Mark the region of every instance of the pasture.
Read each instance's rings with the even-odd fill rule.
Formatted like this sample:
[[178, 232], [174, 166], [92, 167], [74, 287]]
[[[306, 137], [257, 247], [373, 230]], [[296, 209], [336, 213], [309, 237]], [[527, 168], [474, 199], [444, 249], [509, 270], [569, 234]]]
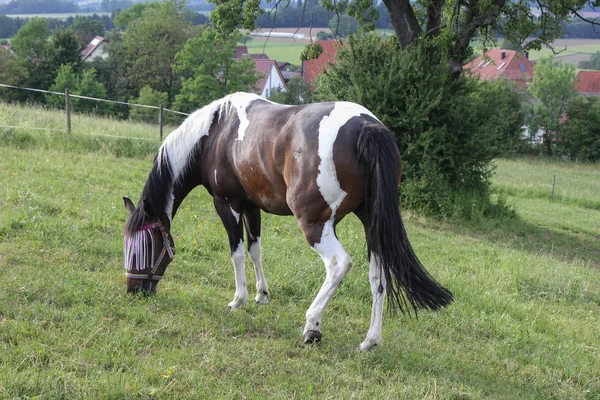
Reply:
[[[154, 297], [126, 295], [122, 264], [123, 228], [126, 216], [121, 196], [128, 195], [137, 202], [159, 142], [105, 137], [0, 127], [0, 398], [356, 398], [567, 399], [600, 398], [600, 167], [534, 160], [498, 160], [493, 191], [517, 212], [515, 217], [477, 221], [434, 220], [404, 211], [403, 216], [414, 249], [433, 276], [455, 294], [456, 302], [441, 313], [422, 312], [418, 319], [385, 314], [382, 343], [375, 351], [360, 353], [356, 350], [368, 328], [371, 303], [364, 236], [357, 218], [346, 218], [339, 226], [339, 236], [355, 263], [326, 312], [323, 342], [318, 347], [301, 344], [304, 314], [325, 277], [321, 260], [306, 244], [293, 218], [263, 215], [263, 249], [265, 273], [271, 293], [271, 304], [262, 307], [250, 302], [241, 311], [228, 311], [235, 287], [225, 232], [206, 192], [197, 188], [184, 202], [171, 228], [178, 251]], [[36, 116], [37, 110], [0, 104], [0, 123], [6, 114], [25, 122]], [[140, 128], [112, 121], [115, 136], [126, 136]], [[254, 277], [247, 257], [248, 288], [254, 288]], [[555, 195], [550, 197], [552, 174], [557, 176]], [[87, 125], [102, 124], [102, 120], [83, 117]]]

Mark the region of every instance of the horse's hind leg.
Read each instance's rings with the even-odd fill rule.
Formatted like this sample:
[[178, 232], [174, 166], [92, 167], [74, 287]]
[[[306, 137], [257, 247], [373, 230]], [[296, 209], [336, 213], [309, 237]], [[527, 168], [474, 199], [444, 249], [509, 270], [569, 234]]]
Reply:
[[236, 290], [234, 300], [228, 304], [230, 309], [240, 309], [245, 303], [248, 296], [248, 292], [246, 284], [245, 265], [245, 254], [243, 242], [243, 224], [241, 218], [241, 212], [236, 210], [228, 203], [214, 199], [215, 208], [223, 223], [228, 235], [235, 275]]
[[381, 267], [378, 263], [377, 258], [372, 252], [370, 255], [370, 263], [369, 278], [371, 290], [373, 298], [371, 318], [370, 326], [365, 340], [360, 346], [360, 351], [367, 351], [379, 344], [382, 338], [382, 320], [383, 316], [384, 300], [386, 292], [386, 278]]
[[261, 304], [269, 304], [269, 295], [268, 286], [262, 268], [262, 251], [260, 233], [261, 235], [261, 220], [260, 209], [257, 208], [244, 211], [244, 222], [246, 227], [248, 247], [248, 252], [253, 262], [256, 276], [256, 287], [257, 293], [255, 299], [256, 303]]
[[332, 220], [323, 223], [319, 223], [311, 225], [300, 224], [306, 238], [311, 246], [321, 257], [325, 265], [326, 271], [326, 279], [317, 295], [306, 313], [306, 323], [303, 334], [305, 343], [311, 343], [320, 342], [322, 335], [322, 324], [321, 319], [326, 307], [331, 300], [338, 286], [352, 265], [351, 259], [335, 235], [335, 231]]
[[[373, 298], [370, 326], [366, 338], [360, 346], [360, 351], [367, 351], [378, 345], [381, 341], [382, 337], [382, 325], [384, 302], [386, 291], [386, 278], [375, 254], [369, 251], [369, 260], [370, 262], [369, 277], [370, 286]], [[367, 234], [368, 221], [364, 212], [360, 209], [356, 214], [364, 225], [365, 229], [365, 234]]]

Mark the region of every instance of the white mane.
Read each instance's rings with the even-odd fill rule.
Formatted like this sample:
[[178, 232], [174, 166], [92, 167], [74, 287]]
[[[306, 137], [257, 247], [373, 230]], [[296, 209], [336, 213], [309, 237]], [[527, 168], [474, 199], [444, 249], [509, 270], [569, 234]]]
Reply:
[[246, 109], [251, 102], [258, 99], [262, 99], [260, 96], [249, 93], [234, 93], [220, 99], [216, 100], [196, 111], [186, 118], [184, 122], [176, 129], [168, 135], [159, 150], [157, 158], [159, 168], [163, 161], [169, 161], [172, 172], [174, 182], [180, 177], [184, 169], [190, 154], [197, 142], [204, 136], [208, 136], [216, 112], [219, 112], [220, 118], [227, 118], [234, 109], [236, 111], [240, 120], [240, 128], [238, 134], [238, 139], [240, 139], [240, 132], [244, 131], [248, 123], [246, 116]]

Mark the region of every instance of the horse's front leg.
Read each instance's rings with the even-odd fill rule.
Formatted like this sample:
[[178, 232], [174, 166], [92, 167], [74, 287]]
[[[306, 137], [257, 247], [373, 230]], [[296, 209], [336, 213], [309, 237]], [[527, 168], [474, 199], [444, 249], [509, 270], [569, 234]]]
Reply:
[[337, 238], [334, 231], [333, 221], [329, 220], [324, 224], [316, 224], [306, 228], [301, 224], [305, 235], [312, 247], [321, 257], [325, 265], [326, 271], [326, 278], [319, 292], [306, 313], [306, 323], [303, 334], [304, 342], [308, 344], [320, 342], [322, 335], [322, 316], [326, 307], [333, 297], [337, 288], [346, 274], [350, 269], [352, 265], [351, 259]]
[[248, 252], [253, 262], [256, 276], [256, 287], [257, 293], [254, 301], [259, 304], [269, 304], [269, 291], [262, 267], [262, 251], [260, 233], [261, 235], [261, 221], [260, 208], [246, 210], [244, 213], [244, 222], [246, 227], [248, 247]]
[[232, 260], [234, 268], [236, 289], [234, 300], [228, 304], [230, 309], [239, 309], [245, 304], [248, 297], [248, 292], [246, 283], [245, 266], [245, 254], [243, 240], [243, 223], [241, 217], [241, 207], [232, 206], [230, 203], [214, 199], [215, 208], [224, 225], [228, 235]]

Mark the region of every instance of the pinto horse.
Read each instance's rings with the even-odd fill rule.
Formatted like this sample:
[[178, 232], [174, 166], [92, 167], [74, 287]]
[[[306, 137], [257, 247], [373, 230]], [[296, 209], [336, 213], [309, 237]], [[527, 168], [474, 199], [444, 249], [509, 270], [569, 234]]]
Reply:
[[170, 232], [172, 221], [181, 203], [193, 188], [202, 184], [212, 196], [215, 208], [227, 232], [235, 274], [236, 292], [229, 308], [238, 309], [245, 304], [248, 296], [242, 226], [246, 227], [248, 251], [256, 272], [256, 303], [265, 304], [269, 302], [269, 290], [263, 272], [261, 258], [261, 211], [279, 215], [294, 215], [308, 243], [325, 263], [326, 279], [307, 312], [303, 336], [305, 344], [320, 342], [322, 335], [322, 315], [340, 283], [353, 263], [336, 236], [336, 225], [347, 214], [354, 213], [363, 224], [368, 245], [370, 286], [373, 298], [370, 328], [360, 350], [368, 350], [380, 343], [384, 298], [387, 292], [390, 308], [409, 312], [422, 308], [436, 310], [451, 303], [454, 297], [427, 273], [411, 248], [401, 218], [398, 203], [398, 187], [401, 171], [400, 155], [392, 134], [369, 110], [357, 104], [346, 102], [330, 102], [296, 106], [279, 105], [252, 94], [236, 93], [215, 101], [192, 114], [165, 139], [157, 154], [137, 207], [125, 196], [125, 206], [130, 215], [125, 227], [125, 264], [128, 292], [147, 291], [154, 292], [174, 254], [174, 244]]

